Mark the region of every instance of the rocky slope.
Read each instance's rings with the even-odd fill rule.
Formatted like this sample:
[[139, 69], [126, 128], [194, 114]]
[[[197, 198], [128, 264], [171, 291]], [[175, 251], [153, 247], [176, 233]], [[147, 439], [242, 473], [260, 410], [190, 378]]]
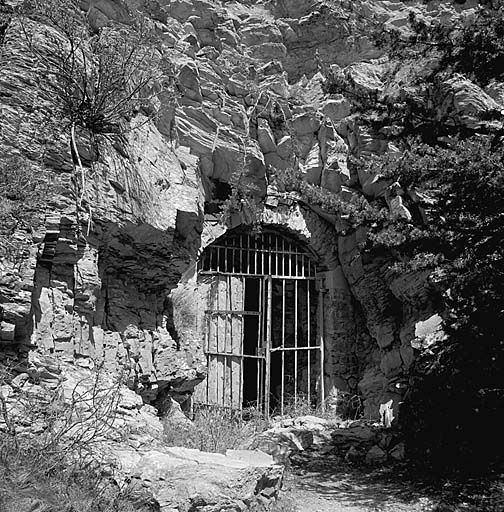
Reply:
[[[45, 18], [21, 19], [14, 0], [1, 3], [4, 14], [1, 42], [0, 81], [2, 121], [1, 159], [16, 154], [51, 172], [53, 178], [44, 211], [39, 211], [32, 229], [18, 229], [10, 236], [21, 244], [23, 250], [3, 252], [0, 269], [1, 357], [5, 358], [37, 350], [86, 367], [103, 358], [109, 367], [128, 369], [131, 385], [149, 403], [161, 404], [167, 392], [182, 402], [205, 373], [201, 334], [194, 329], [191, 307], [196, 259], [203, 248], [227, 229], [219, 220], [217, 207], [238, 177], [266, 206], [262, 214], [263, 223], [286, 227], [308, 239], [320, 255], [328, 274], [326, 390], [361, 395], [367, 417], [377, 417], [380, 405], [389, 402], [395, 410], [406, 389], [415, 346], [426, 336], [437, 336], [441, 319], [431, 300], [433, 286], [426, 271], [416, 271], [397, 277], [388, 272], [388, 261], [363, 252], [365, 232], [349, 230], [346, 220], [282, 192], [274, 185], [277, 172], [297, 167], [306, 181], [336, 194], [343, 200], [384, 198], [390, 216], [412, 220], [406, 203], [415, 202], [399, 186], [366, 171], [355, 174], [348, 165], [348, 157], [396, 151], [388, 138], [394, 126], [375, 130], [363, 121], [353, 98], [366, 95], [392, 98], [413, 95], [421, 88], [421, 69], [414, 65], [398, 68], [373, 43], [369, 33], [376, 27], [407, 29], [409, 11], [431, 20], [473, 16], [478, 2], [413, 2], [366, 0], [356, 2], [313, 0], [242, 1], [208, 0], [80, 0], [78, 13], [88, 20], [91, 35], [115, 26], [130, 26], [135, 12], [142, 13], [155, 34], [158, 59], [172, 63], [176, 74], [177, 104], [159, 94], [152, 101], [158, 115], [149, 116], [149, 108], [138, 111], [125, 133], [90, 137], [84, 128], [77, 131], [77, 150], [86, 175], [82, 191], [76, 184], [77, 155], [70, 150], [70, 134], [64, 131], [52, 140], [47, 128], [54, 106], [42, 83], [49, 77], [38, 75], [27, 41], [27, 29], [40, 49], [50, 55], [56, 29]], [[471, 127], [480, 113], [504, 107], [501, 87], [494, 85], [485, 92], [462, 75], [432, 91], [433, 107], [442, 118]], [[344, 86], [341, 92], [332, 93], [325, 87], [331, 78]], [[232, 228], [246, 220], [236, 214], [229, 222]], [[156, 77], [158, 85], [172, 75], [161, 75]]]

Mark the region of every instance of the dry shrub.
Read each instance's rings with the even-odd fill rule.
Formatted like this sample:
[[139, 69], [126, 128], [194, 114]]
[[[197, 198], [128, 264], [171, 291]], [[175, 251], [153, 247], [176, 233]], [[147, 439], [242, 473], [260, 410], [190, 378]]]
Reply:
[[0, 256], [10, 256], [18, 254], [26, 248], [24, 243], [20, 240], [16, 240], [12, 235], [19, 230], [29, 233], [39, 224], [47, 204], [50, 187], [50, 177], [48, 173], [25, 158], [18, 155], [6, 155], [0, 162]]
[[114, 426], [120, 394], [120, 385], [111, 385], [101, 370], [75, 383], [65, 397], [61, 385], [50, 388], [41, 386], [32, 380], [28, 380], [22, 384], [12, 382], [12, 373], [9, 368], [0, 368], [0, 511], [6, 512], [149, 512], [158, 510], [157, 506], [144, 489], [127, 485], [121, 489], [103, 470], [115, 462], [100, 456], [99, 446], [114, 434]]
[[170, 446], [181, 446], [209, 452], [225, 453], [226, 449], [236, 449], [247, 446], [247, 444], [254, 435], [265, 430], [269, 427], [269, 423], [261, 413], [256, 408], [247, 408], [241, 412], [229, 409], [209, 406], [199, 406], [195, 411], [194, 419], [191, 425], [183, 424], [177, 421], [164, 420], [164, 436], [163, 441]]

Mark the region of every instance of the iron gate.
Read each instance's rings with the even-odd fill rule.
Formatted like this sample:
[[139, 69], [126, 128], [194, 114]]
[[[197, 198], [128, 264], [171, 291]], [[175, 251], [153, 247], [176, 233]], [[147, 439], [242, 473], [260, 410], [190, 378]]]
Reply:
[[322, 372], [324, 357], [322, 340], [317, 338], [317, 332], [321, 333], [322, 307], [322, 294], [316, 292], [316, 267], [313, 256], [305, 247], [287, 236], [267, 231], [256, 236], [240, 233], [231, 233], [206, 248], [199, 263], [199, 282], [207, 285], [207, 301], [204, 318], [205, 347], [208, 369], [207, 378], [195, 389], [194, 402], [210, 405], [238, 409], [251, 405], [268, 414], [273, 410], [283, 413], [287, 403], [304, 400], [314, 405], [318, 395], [323, 396]]

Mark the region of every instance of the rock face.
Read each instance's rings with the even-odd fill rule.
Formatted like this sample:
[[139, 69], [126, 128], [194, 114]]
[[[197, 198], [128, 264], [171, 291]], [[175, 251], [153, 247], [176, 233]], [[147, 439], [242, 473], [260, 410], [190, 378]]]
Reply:
[[[127, 370], [130, 385], [148, 404], [163, 400], [169, 393], [182, 403], [206, 374], [202, 331], [191, 327], [196, 262], [201, 250], [229, 228], [216, 220], [214, 205], [226, 197], [230, 182], [246, 184], [266, 206], [261, 222], [284, 229], [310, 244], [323, 266], [326, 394], [350, 399], [360, 394], [365, 416], [378, 418], [380, 405], [391, 401], [395, 410], [407, 383], [416, 324], [436, 314], [429, 301], [429, 275], [421, 271], [397, 278], [388, 275], [386, 261], [368, 258], [364, 252], [365, 232], [347, 232], [345, 219], [305, 204], [296, 207], [297, 198], [277, 192], [274, 176], [283, 170], [297, 167], [308, 183], [327, 189], [342, 198], [385, 198], [392, 218], [412, 219], [399, 187], [368, 172], [353, 176], [347, 165], [347, 156], [395, 151], [385, 132], [376, 132], [358, 122], [351, 94], [400, 96], [411, 92], [404, 84], [408, 69], [400, 70], [390, 83], [391, 67], [369, 40], [367, 19], [402, 28], [412, 7], [425, 17], [471, 15], [474, 5], [456, 6], [444, 0], [436, 10], [417, 2], [380, 2], [372, 0], [354, 3], [290, 0], [279, 2], [180, 0], [164, 2], [92, 0], [80, 2], [81, 13], [93, 30], [130, 26], [136, 10], [152, 25], [160, 58], [172, 63], [174, 77], [163, 71], [153, 86], [162, 89], [163, 80], [175, 77], [177, 102], [158, 93], [155, 103], [136, 112], [124, 133], [93, 136], [83, 127], [76, 132], [77, 156], [70, 148], [70, 132], [63, 130], [53, 137], [46, 121], [55, 107], [39, 83], [26, 37], [27, 26], [43, 56], [50, 54], [56, 29], [40, 20], [23, 25], [11, 2], [5, 2], [6, 23], [1, 27], [0, 107], [2, 114], [0, 145], [2, 164], [13, 153], [49, 170], [53, 180], [45, 211], [39, 212], [39, 225], [30, 230], [20, 227], [11, 234], [24, 248], [16, 255], [0, 253], [0, 337], [2, 357], [25, 356], [30, 351], [54, 354], [62, 360], [89, 367], [102, 360], [110, 368]], [[487, 94], [460, 76], [432, 93], [440, 113], [470, 127], [481, 112], [500, 107], [496, 86]], [[322, 86], [329, 76], [345, 83], [345, 92], [327, 93]], [[238, 216], [228, 223], [233, 227], [247, 220]], [[77, 155], [85, 171], [79, 171]]]

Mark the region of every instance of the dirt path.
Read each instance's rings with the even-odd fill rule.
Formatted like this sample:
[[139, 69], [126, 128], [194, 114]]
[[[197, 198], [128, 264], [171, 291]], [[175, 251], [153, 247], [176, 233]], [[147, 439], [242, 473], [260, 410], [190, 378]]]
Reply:
[[306, 454], [296, 459], [286, 475], [283, 494], [287, 498], [286, 505], [278, 512], [475, 512], [504, 512], [504, 487], [502, 479], [488, 494], [482, 490], [485, 485], [481, 480], [461, 487], [453, 483], [443, 483], [436, 479], [420, 480], [412, 477], [406, 468], [390, 467], [375, 469], [353, 466], [335, 457]]
[[386, 485], [382, 483], [378, 484], [371, 479], [367, 482], [363, 479], [356, 481], [354, 474], [338, 471], [330, 476], [326, 475], [322, 480], [319, 475], [307, 473], [301, 474], [297, 471], [287, 475], [285, 486], [286, 492], [293, 502], [296, 512], [423, 512], [432, 511], [435, 502], [429, 497], [416, 494], [404, 495], [400, 483]]

